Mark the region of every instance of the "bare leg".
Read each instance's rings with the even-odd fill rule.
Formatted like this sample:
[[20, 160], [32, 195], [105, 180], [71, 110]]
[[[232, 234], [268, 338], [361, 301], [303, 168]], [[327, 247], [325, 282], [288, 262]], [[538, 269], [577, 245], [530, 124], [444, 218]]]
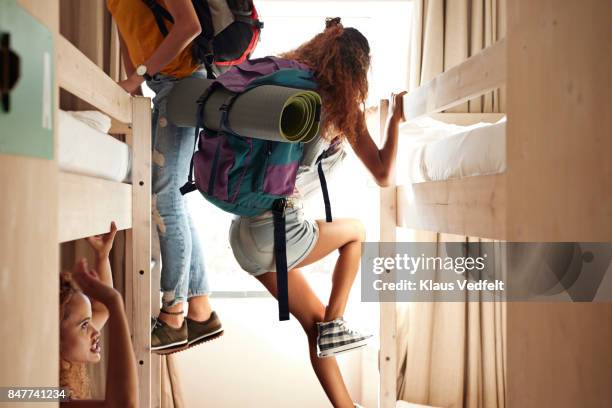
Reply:
[[318, 220], [319, 232], [318, 240], [313, 250], [297, 267], [301, 267], [315, 262], [325, 257], [334, 250], [338, 249], [340, 254], [332, 276], [332, 288], [328, 304], [322, 321], [330, 321], [343, 316], [351, 288], [358, 270], [361, 254], [361, 244], [365, 239], [365, 231], [361, 221], [352, 219], [339, 219], [329, 223]]
[[[315, 323], [322, 321], [326, 309], [314, 293], [299, 269], [294, 269], [288, 272], [288, 289], [290, 301], [289, 303], [290, 311], [298, 320], [302, 326], [308, 338], [309, 353], [312, 366], [319, 381], [333, 406], [337, 408], [354, 408], [353, 403], [344, 383], [340, 370], [334, 357], [322, 358], [317, 358], [316, 343], [317, 332]], [[269, 272], [257, 277], [273, 296], [277, 297], [276, 274]]]
[[209, 300], [208, 295], [201, 295], [199, 296], [193, 296], [188, 299], [189, 306], [188, 311], [188, 317], [193, 320], [201, 322], [206, 320], [211, 317], [212, 309]]

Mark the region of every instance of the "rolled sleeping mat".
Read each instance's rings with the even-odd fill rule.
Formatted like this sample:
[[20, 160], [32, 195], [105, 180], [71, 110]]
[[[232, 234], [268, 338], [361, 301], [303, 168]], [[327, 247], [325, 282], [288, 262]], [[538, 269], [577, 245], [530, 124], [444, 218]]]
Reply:
[[[195, 127], [196, 123], [197, 105], [197, 101], [204, 92], [215, 80], [209, 79], [188, 77], [180, 80], [176, 83], [167, 97], [167, 119], [180, 127]], [[224, 89], [220, 89], [216, 92], [224, 93], [229, 97], [230, 93]]]
[[[320, 122], [321, 102], [320, 94], [312, 91], [273, 85], [262, 85], [247, 91], [237, 97], [229, 112], [228, 123], [233, 132], [242, 136], [274, 141], [291, 142], [309, 142], [318, 134]], [[197, 101], [206, 89], [212, 84], [213, 80], [197, 78], [186, 78], [181, 80], [174, 86], [167, 99], [167, 115], [169, 120], [178, 126], [191, 127], [196, 126]], [[203, 122], [206, 127], [213, 130], [219, 130], [221, 115], [220, 107], [226, 102], [232, 93], [221, 87], [210, 96], [205, 106]]]

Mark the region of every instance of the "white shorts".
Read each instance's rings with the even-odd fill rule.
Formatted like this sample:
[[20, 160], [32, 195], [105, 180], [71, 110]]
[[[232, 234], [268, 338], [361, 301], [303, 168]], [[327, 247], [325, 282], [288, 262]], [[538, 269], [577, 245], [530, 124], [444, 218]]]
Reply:
[[[229, 236], [230, 242], [235, 258], [244, 270], [254, 276], [276, 271], [274, 252], [274, 234], [273, 215], [271, 211], [267, 211], [257, 217], [238, 217], [233, 220], [230, 229]], [[319, 232], [317, 222], [304, 219], [301, 203], [295, 203], [293, 208], [287, 208], [285, 213], [286, 225], [286, 240], [287, 266], [289, 271], [294, 268], [307, 257], [314, 247], [318, 239]]]

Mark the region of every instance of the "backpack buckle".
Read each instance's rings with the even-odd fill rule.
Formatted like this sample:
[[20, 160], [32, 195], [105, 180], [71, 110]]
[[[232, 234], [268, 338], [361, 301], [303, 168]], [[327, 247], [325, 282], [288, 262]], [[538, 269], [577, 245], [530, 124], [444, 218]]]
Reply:
[[189, 181], [179, 189], [181, 195], [185, 195], [197, 189], [197, 187], [194, 181]]

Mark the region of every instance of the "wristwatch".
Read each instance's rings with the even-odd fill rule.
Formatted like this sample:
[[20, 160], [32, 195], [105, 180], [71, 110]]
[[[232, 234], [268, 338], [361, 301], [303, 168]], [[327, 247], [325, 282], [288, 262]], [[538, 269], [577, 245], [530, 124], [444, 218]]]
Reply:
[[143, 77], [144, 79], [148, 81], [152, 80], [152, 76], [147, 73], [147, 67], [144, 65], [139, 65], [136, 69], [136, 74]]

